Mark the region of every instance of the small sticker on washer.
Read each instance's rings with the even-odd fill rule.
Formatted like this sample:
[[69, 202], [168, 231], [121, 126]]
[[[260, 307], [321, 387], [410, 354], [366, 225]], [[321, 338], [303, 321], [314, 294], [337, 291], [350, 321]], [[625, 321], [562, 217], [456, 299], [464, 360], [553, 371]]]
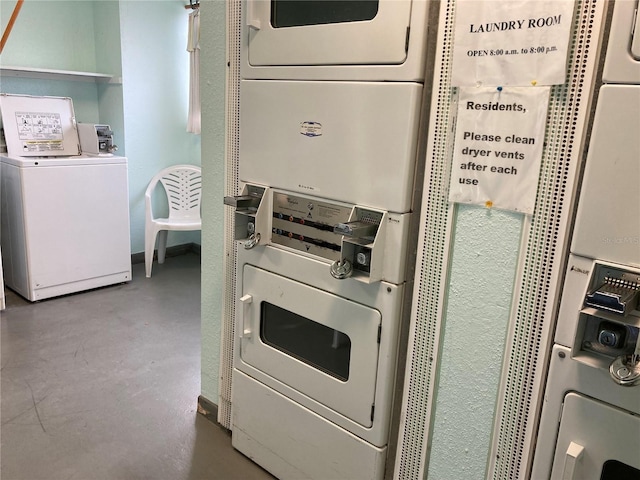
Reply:
[[308, 121], [304, 121], [306, 122], [301, 122], [300, 127], [300, 133], [308, 137], [317, 137], [322, 135], [322, 124], [318, 122]]

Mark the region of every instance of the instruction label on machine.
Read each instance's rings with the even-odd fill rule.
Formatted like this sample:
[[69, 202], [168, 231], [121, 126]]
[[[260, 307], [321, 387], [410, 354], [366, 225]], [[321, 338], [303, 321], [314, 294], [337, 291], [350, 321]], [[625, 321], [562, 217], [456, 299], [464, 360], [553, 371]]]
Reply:
[[520, 86], [564, 84], [570, 33], [574, 9], [574, 0], [500, 1], [474, 0], [459, 0], [456, 4], [456, 13], [452, 79], [452, 86]]
[[18, 136], [22, 143], [23, 151], [33, 152], [40, 151], [63, 150], [63, 131], [61, 117], [59, 113], [44, 113], [22, 112], [15, 112], [17, 126]]
[[504, 88], [487, 87], [483, 88], [460, 88], [459, 100], [449, 198], [451, 202], [468, 203], [531, 214], [534, 208], [542, 154], [550, 87], [520, 87]]

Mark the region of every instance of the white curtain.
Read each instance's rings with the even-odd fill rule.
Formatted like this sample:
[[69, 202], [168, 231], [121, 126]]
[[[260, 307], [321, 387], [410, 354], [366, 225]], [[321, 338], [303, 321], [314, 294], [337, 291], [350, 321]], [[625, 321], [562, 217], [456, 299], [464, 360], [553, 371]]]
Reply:
[[196, 134], [201, 134], [201, 128], [200, 92], [199, 85], [199, 55], [200, 49], [199, 45], [200, 33], [200, 25], [199, 10], [197, 7], [193, 12], [189, 14], [189, 25], [187, 50], [190, 56], [190, 75], [189, 98], [189, 110], [187, 127], [187, 131]]

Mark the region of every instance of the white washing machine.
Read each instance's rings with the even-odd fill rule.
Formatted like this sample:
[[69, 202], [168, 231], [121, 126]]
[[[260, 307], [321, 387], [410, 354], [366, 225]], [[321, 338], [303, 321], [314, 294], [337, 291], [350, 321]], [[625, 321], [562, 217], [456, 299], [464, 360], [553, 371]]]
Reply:
[[638, 480], [640, 476], [640, 191], [640, 108], [640, 21], [637, 17], [638, 1], [616, 0], [614, 9], [603, 75], [604, 85], [600, 88], [575, 224], [545, 394], [531, 479]]
[[81, 155], [71, 98], [39, 97], [1, 94], [0, 101], [8, 154], [0, 157], [1, 173], [1, 242], [5, 284], [30, 302], [131, 280], [131, 263], [129, 218], [127, 158], [110, 155]]

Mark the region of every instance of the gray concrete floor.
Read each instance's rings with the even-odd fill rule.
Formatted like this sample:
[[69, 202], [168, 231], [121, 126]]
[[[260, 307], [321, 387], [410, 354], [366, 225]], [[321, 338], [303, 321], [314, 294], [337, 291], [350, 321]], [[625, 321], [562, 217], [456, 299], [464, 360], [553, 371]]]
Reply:
[[189, 254], [167, 259], [164, 265], [154, 264], [152, 279], [145, 279], [143, 264], [134, 265], [133, 280], [129, 283], [31, 304], [7, 289], [7, 309], [1, 313], [0, 474], [2, 480], [69, 479], [89, 480], [136, 479], [269, 479], [273, 477], [231, 447], [231, 437], [226, 431], [196, 413], [200, 384], [200, 264], [198, 255]]

